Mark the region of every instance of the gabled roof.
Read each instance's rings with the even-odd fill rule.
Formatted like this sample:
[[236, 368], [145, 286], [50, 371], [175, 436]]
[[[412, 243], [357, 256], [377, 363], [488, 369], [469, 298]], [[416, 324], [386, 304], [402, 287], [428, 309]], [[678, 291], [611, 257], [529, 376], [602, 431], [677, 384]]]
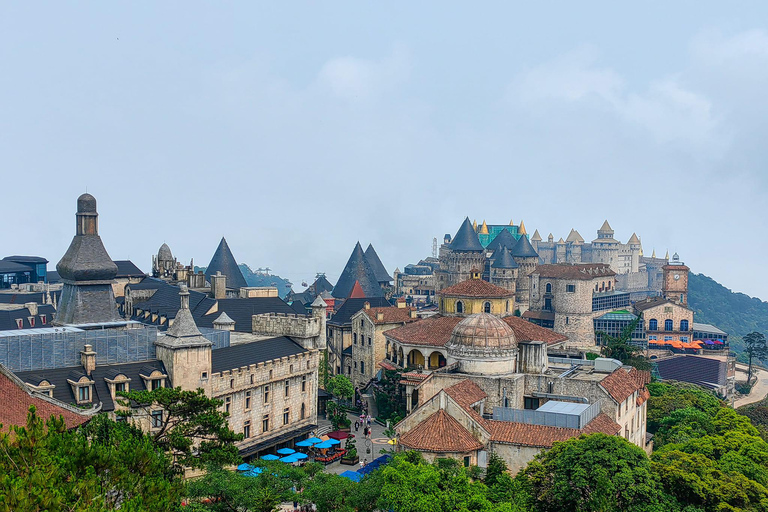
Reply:
[[408, 448], [422, 451], [446, 453], [464, 453], [482, 449], [483, 445], [464, 427], [444, 410], [441, 408], [399, 438], [400, 444]]
[[496, 250], [493, 255], [493, 262], [491, 266], [492, 268], [509, 269], [514, 269], [519, 267], [512, 257], [510, 252], [506, 246], [502, 246], [502, 247]]
[[511, 249], [513, 257], [533, 257], [538, 258], [538, 253], [535, 251], [527, 237], [528, 236], [521, 236], [517, 241], [514, 247]]
[[478, 236], [467, 216], [457, 232], [450, 245], [451, 251], [463, 252], [483, 251], [483, 247], [479, 240]]
[[385, 337], [394, 339], [402, 343], [426, 346], [443, 346], [449, 341], [452, 331], [463, 318], [459, 317], [447, 317], [435, 315], [404, 326], [389, 330], [384, 333]]
[[[411, 313], [415, 309], [410, 307], [400, 308], [392, 306], [386, 307], [371, 307], [367, 309], [362, 308], [362, 312], [368, 316], [374, 324], [403, 323], [408, 323], [420, 320], [415, 317], [411, 317]], [[379, 320], [379, 315], [380, 313], [383, 319]]]
[[650, 382], [650, 372], [638, 370], [631, 366], [629, 370], [622, 367], [615, 370], [601, 381], [599, 384], [617, 403], [621, 403], [636, 391], [642, 390], [646, 384]]
[[[111, 392], [105, 378], [114, 379], [116, 376], [121, 374], [130, 379], [129, 386], [129, 391], [147, 390], [145, 382], [141, 375], [150, 376], [154, 371], [158, 371], [162, 374], [167, 375], [167, 372], [162, 361], [158, 360], [140, 362], [97, 366], [92, 373], [92, 377], [96, 391], [96, 395], [101, 402], [103, 411], [111, 411], [115, 409], [115, 404], [112, 398]], [[166, 383], [166, 387], [170, 387], [171, 383]]]
[[622, 427], [605, 414], [601, 413], [592, 420], [582, 429], [577, 429], [492, 420], [487, 421], [492, 434], [492, 441], [501, 443], [525, 446], [551, 448], [554, 442], [563, 441], [577, 437], [582, 434], [588, 434], [601, 432], [611, 436], [619, 433]]
[[308, 288], [306, 291], [310, 291], [314, 295], [318, 295], [325, 291], [330, 293], [333, 289], [333, 286], [328, 280], [324, 274], [320, 274], [316, 279]]
[[117, 271], [116, 278], [137, 277], [145, 277], [146, 274], [137, 267], [132, 261], [128, 260], [117, 260], [113, 262], [116, 264], [118, 270]]
[[480, 279], [469, 279], [442, 290], [437, 294], [446, 297], [460, 297], [489, 298], [503, 298], [515, 295], [508, 290]]
[[462, 408], [466, 409], [470, 408], [479, 402], [487, 398], [487, 393], [480, 388], [476, 383], [469, 379], [464, 380], [445, 389], [446, 393], [454, 399]]
[[371, 243], [369, 245], [364, 254], [374, 272], [376, 278], [379, 283], [388, 283], [392, 281], [392, 277], [388, 273]]
[[517, 241], [507, 228], [503, 228], [490, 243], [486, 246], [486, 250], [491, 251], [497, 251], [500, 247], [505, 246], [509, 249], [516, 245]]
[[356, 313], [363, 309], [366, 302], [370, 303], [371, 307], [385, 307], [390, 306], [389, 302], [383, 297], [375, 297], [373, 298], [351, 298], [347, 299], [331, 318], [326, 323], [330, 325], [340, 326], [349, 325], [351, 322], [351, 317]]
[[[218, 301], [217, 311], [206, 315], [204, 311], [198, 310], [201, 315], [195, 315], [195, 319], [199, 327], [213, 327], [213, 322], [219, 317], [221, 313], [226, 313], [235, 323], [234, 331], [252, 333], [252, 315], [271, 313], [292, 314], [296, 314], [298, 310], [294, 309], [284, 301], [278, 297], [253, 297], [251, 298], [242, 298], [220, 299]], [[306, 311], [302, 310], [301, 313], [306, 315]]]
[[634, 308], [637, 313], [642, 312], [655, 307], [663, 305], [675, 306], [684, 309], [690, 309], [685, 306], [681, 304], [675, 302], [670, 299], [660, 296], [655, 297], [650, 297], [645, 300], [639, 301], [634, 304]]
[[223, 236], [205, 272], [206, 279], [210, 282], [212, 276], [219, 272], [227, 277], [225, 285], [229, 288], [237, 288], [248, 287], [245, 279], [224, 237]]
[[351, 294], [356, 282], [358, 282], [366, 297], [379, 297], [384, 295], [375, 273], [365, 255], [359, 242], [357, 242], [331, 294], [337, 298], [348, 298]]

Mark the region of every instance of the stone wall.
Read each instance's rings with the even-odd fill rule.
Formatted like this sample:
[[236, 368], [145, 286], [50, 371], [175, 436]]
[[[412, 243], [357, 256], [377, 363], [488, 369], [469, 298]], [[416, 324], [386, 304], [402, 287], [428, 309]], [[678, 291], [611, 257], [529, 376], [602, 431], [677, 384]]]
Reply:
[[317, 308], [318, 312], [313, 311], [313, 316], [308, 316], [295, 314], [273, 313], [260, 314], [252, 316], [252, 332], [255, 334], [275, 337], [280, 336], [287, 336], [295, 338], [307, 349], [317, 348], [324, 349], [326, 345], [325, 338], [326, 324], [324, 308]]

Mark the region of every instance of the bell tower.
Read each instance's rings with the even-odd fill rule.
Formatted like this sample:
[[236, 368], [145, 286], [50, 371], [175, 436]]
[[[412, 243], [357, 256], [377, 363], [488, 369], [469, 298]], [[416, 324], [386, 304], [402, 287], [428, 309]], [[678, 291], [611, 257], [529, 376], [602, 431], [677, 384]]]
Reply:
[[662, 291], [664, 297], [682, 305], [687, 306], [688, 298], [688, 277], [690, 269], [681, 261], [679, 256], [676, 252], [668, 265], [663, 266], [663, 280]]

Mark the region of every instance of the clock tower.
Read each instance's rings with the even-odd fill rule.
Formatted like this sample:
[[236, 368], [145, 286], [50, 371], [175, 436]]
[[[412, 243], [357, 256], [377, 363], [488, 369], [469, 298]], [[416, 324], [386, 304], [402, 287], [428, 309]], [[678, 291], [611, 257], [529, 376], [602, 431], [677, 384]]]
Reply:
[[680, 259], [678, 254], [674, 254], [672, 261], [663, 267], [664, 278], [662, 291], [664, 297], [682, 305], [687, 306], [688, 298], [688, 279], [689, 269]]

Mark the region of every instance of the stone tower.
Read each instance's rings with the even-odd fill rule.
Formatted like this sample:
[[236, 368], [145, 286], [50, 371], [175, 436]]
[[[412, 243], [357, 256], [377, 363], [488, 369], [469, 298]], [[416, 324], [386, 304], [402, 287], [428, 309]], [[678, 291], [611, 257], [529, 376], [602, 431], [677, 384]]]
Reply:
[[163, 361], [174, 387], [180, 387], [185, 390], [195, 390], [201, 387], [210, 397], [210, 389], [211, 357], [212, 343], [201, 334], [193, 318], [189, 308], [189, 291], [184, 283], [180, 287], [180, 296], [181, 306], [172, 324], [164, 336], [160, 337], [155, 341], [157, 358]]
[[662, 292], [664, 297], [669, 299], [682, 305], [687, 306], [688, 292], [688, 275], [690, 270], [680, 259], [676, 252], [669, 263], [663, 267], [663, 279]]
[[85, 193], [77, 199], [76, 233], [67, 251], [56, 266], [64, 285], [54, 323], [57, 325], [114, 322], [121, 321], [115, 301], [112, 285], [118, 268], [108, 254], [98, 234], [98, 217], [96, 200], [92, 195]]
[[530, 301], [529, 293], [530, 285], [529, 275], [536, 269], [539, 259], [538, 253], [533, 248], [527, 236], [523, 235], [518, 240], [516, 244], [511, 250], [511, 254], [515, 261], [519, 266], [516, 285], [516, 297], [517, 307], [522, 314], [528, 309]]
[[173, 279], [177, 264], [176, 259], [175, 260], [169, 247], [166, 243], [163, 243], [159, 249], [157, 255], [153, 256], [152, 267], [153, 271], [152, 272], [153, 276], [167, 280]]
[[502, 246], [495, 251], [490, 271], [490, 282], [495, 285], [502, 287], [514, 294], [516, 293], [516, 284], [518, 276], [519, 265], [514, 260], [510, 252], [506, 246]]
[[467, 217], [445, 251], [441, 253], [440, 264], [440, 269], [437, 274], [436, 292], [470, 278], [472, 269], [481, 270], [485, 268], [485, 250], [479, 240], [478, 235]]
[[631, 255], [631, 272], [639, 272], [639, 267], [640, 258], [642, 255], [642, 248], [640, 240], [634, 232], [628, 242], [629, 247]]

